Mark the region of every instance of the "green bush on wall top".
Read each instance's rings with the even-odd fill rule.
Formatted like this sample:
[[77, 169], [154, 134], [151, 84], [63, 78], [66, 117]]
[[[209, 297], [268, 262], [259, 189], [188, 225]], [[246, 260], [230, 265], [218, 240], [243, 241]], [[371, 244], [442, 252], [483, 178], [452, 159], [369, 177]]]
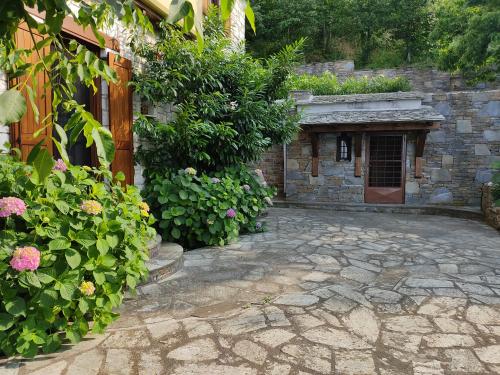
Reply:
[[125, 287], [133, 289], [139, 280], [146, 276], [147, 242], [155, 233], [150, 226], [154, 220], [136, 188], [130, 185], [125, 189], [111, 181], [112, 177], [108, 170], [74, 166], [66, 167], [60, 159], [45, 181], [40, 183], [33, 176], [32, 168], [5, 155], [0, 155], [0, 354], [33, 357], [40, 349], [47, 353], [57, 350], [64, 336], [73, 342], [79, 341], [90, 329], [89, 323], [93, 322], [92, 331], [100, 332], [118, 316], [112, 310], [121, 304]]
[[153, 212], [158, 219], [159, 230], [164, 240], [180, 243], [187, 247], [192, 248], [203, 245], [223, 245], [236, 238], [240, 232], [254, 232], [262, 230], [262, 224], [257, 222], [257, 218], [267, 206], [272, 204], [271, 199], [276, 189], [265, 186], [258, 180], [258, 176], [243, 168], [227, 168], [211, 175], [203, 174], [198, 175], [197, 171], [192, 168], [162, 174], [156, 173], [149, 177], [150, 183], [145, 190], [144, 194], [150, 205]]
[[404, 91], [411, 91], [411, 85], [406, 77], [396, 77], [392, 78], [383, 76], [377, 76], [372, 78], [364, 77], [357, 78], [353, 77], [348, 78], [343, 82], [339, 82], [336, 76], [329, 72], [326, 72], [318, 76], [305, 74], [301, 75], [291, 74], [286, 82], [285, 89], [286, 92], [294, 90], [306, 90], [311, 91], [313, 95], [337, 95], [360, 94], [380, 93]]

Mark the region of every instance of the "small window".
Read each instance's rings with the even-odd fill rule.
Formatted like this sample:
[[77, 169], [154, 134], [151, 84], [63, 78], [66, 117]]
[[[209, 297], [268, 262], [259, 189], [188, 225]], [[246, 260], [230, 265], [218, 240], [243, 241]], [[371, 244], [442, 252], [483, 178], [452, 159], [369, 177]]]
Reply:
[[337, 147], [336, 160], [339, 161], [351, 161], [352, 147], [352, 137], [345, 134], [341, 134], [341, 135], [337, 137]]

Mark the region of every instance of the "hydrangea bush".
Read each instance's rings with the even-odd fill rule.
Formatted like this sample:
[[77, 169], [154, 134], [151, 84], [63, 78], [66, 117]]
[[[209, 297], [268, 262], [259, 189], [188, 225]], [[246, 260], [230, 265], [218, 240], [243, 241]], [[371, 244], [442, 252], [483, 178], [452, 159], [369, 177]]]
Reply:
[[[154, 220], [148, 213], [149, 207], [143, 202], [137, 189], [129, 186], [123, 189], [119, 183], [110, 182], [112, 177], [109, 171], [84, 167], [68, 166], [58, 161], [43, 184], [31, 177], [32, 168], [5, 155], [0, 155], [0, 354], [33, 357], [41, 348], [45, 353], [58, 349], [64, 336], [73, 342], [79, 341], [91, 328], [95, 332], [100, 332], [118, 316], [111, 310], [121, 304], [125, 287], [133, 289], [139, 280], [146, 276], [147, 242], [154, 234], [154, 229], [150, 226]], [[124, 176], [116, 175], [117, 180], [122, 180]]]
[[156, 173], [150, 176], [150, 182], [145, 189], [144, 194], [158, 220], [158, 226], [163, 239], [180, 243], [186, 247], [192, 248], [204, 245], [222, 245], [236, 238], [240, 232], [254, 232], [263, 230], [263, 225], [256, 220], [268, 206], [272, 204], [271, 197], [275, 194], [275, 189], [266, 186], [261, 180], [259, 176], [260, 171], [251, 172], [242, 166], [241, 168], [228, 168], [210, 175], [199, 173], [193, 168], [187, 168], [176, 172]]

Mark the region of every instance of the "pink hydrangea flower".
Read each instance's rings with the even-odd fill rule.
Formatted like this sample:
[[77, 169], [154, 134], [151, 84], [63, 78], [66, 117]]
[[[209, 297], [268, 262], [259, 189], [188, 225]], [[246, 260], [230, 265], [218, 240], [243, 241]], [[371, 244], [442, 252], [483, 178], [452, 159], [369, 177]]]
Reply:
[[0, 199], [0, 217], [8, 217], [14, 214], [20, 216], [26, 211], [26, 205], [23, 200], [15, 197], [6, 197]]
[[53, 170], [57, 170], [62, 172], [66, 172], [68, 168], [64, 161], [62, 159], [58, 159], [55, 164], [53, 168]]
[[220, 183], [220, 179], [216, 177], [212, 177], [214, 178], [211, 178], [211, 182], [214, 184]]
[[13, 254], [10, 264], [12, 268], [18, 271], [23, 271], [27, 270], [34, 271], [39, 267], [40, 261], [40, 251], [34, 247], [22, 247], [16, 249]]
[[249, 192], [251, 189], [251, 187], [247, 184], [246, 184], [242, 186], [245, 191]]
[[236, 215], [236, 211], [232, 208], [231, 208], [227, 210], [226, 215], [229, 218], [234, 218]]

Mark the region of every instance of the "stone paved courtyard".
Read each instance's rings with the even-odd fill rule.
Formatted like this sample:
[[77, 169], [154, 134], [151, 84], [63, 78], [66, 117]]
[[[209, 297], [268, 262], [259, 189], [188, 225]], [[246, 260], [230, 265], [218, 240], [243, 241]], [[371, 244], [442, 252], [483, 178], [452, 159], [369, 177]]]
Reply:
[[334, 374], [428, 375], [449, 374], [500, 374], [500, 235], [483, 223], [449, 217], [318, 211], [275, 208], [269, 212], [267, 233], [242, 237], [238, 243], [221, 248], [200, 249], [186, 253], [184, 269], [163, 283], [143, 286], [138, 297], [128, 300], [122, 310], [122, 316], [105, 335], [96, 336], [62, 352], [21, 363], [12, 361], [0, 368], [1, 375], [22, 374], [40, 375], [129, 374], [279, 375]]

